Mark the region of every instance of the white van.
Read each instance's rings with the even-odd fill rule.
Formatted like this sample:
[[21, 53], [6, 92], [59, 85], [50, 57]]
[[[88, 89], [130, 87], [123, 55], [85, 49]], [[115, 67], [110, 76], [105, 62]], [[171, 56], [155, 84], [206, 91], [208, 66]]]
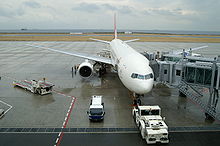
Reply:
[[104, 119], [105, 112], [104, 109], [104, 103], [102, 101], [102, 96], [99, 96], [93, 95], [91, 101], [89, 109], [87, 112], [88, 116], [89, 114], [89, 119], [92, 120], [97, 120], [95, 121], [102, 120]]

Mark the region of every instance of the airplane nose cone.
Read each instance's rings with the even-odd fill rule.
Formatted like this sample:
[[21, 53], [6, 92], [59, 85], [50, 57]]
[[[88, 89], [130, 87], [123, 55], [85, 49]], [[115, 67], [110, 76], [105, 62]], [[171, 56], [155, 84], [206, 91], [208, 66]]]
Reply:
[[139, 94], [143, 94], [147, 93], [151, 91], [153, 87], [153, 79], [149, 79], [151, 80], [145, 80], [144, 82], [140, 83], [135, 87], [137, 87], [135, 93]]

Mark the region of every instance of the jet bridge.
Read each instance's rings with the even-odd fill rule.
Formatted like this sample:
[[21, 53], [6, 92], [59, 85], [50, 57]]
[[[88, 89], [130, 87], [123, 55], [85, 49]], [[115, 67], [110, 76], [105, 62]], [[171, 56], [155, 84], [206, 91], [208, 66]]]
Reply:
[[[188, 56], [184, 57], [182, 56], [164, 55], [158, 60], [151, 60], [151, 64], [152, 68], [156, 74], [155, 80], [178, 88], [181, 94], [185, 95], [201, 106], [205, 112], [206, 118], [220, 119], [220, 114], [216, 114], [216, 107], [218, 102], [219, 96], [218, 90], [220, 89], [220, 56], [217, 58], [210, 58], [198, 57]], [[199, 97], [203, 96], [198, 90], [198, 88], [204, 88], [209, 90], [209, 96], [208, 103], [203, 103]]]

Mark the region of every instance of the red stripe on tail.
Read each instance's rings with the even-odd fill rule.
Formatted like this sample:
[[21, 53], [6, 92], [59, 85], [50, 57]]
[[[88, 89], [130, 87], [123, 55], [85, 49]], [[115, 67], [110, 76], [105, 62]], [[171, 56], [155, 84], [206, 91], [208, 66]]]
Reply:
[[116, 12], [114, 15], [114, 38], [117, 39], [117, 34], [116, 21]]

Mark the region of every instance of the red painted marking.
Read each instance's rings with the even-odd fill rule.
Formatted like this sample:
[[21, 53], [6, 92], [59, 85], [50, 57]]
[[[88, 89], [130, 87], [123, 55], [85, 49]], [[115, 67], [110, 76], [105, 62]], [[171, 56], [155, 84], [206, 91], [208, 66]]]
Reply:
[[28, 87], [28, 86], [17, 83], [15, 84], [18, 86], [24, 87], [22, 86], [27, 87]]
[[25, 82], [31, 84], [31, 82], [29, 81], [28, 81], [25, 80], [21, 82]]
[[[70, 110], [68, 108], [69, 111], [66, 119], [64, 123], [63, 128], [66, 128], [66, 126], [70, 117], [70, 115], [74, 106], [74, 104], [76, 100], [75, 96], [74, 98], [73, 96], [71, 97], [75, 99], [73, 101], [73, 103], [71, 99], [71, 103], [70, 107], [71, 105]], [[59, 146], [64, 134], [62, 131], [61, 134], [57, 143], [56, 146]]]

